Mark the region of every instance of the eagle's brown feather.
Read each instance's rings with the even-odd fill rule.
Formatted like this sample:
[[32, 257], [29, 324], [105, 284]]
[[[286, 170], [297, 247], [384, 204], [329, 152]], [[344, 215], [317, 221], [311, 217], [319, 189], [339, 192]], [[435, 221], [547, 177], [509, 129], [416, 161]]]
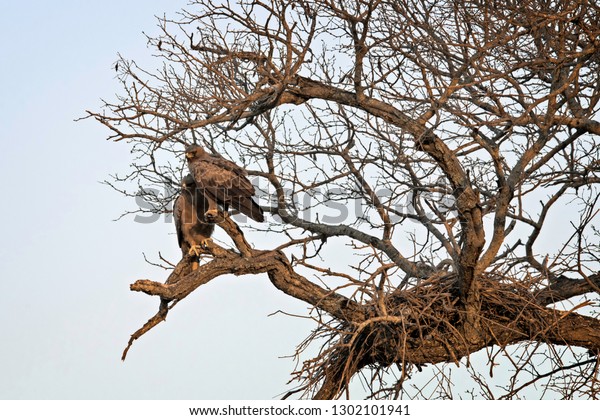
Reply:
[[214, 224], [207, 219], [206, 214], [209, 210], [216, 207], [215, 203], [205, 196], [196, 188], [196, 184], [191, 175], [187, 175], [182, 182], [182, 189], [179, 195], [175, 201], [173, 211], [178, 241], [180, 247], [184, 256], [188, 255], [189, 252], [192, 247], [204, 244], [211, 236], [214, 230]]
[[260, 222], [265, 221], [262, 209], [252, 198], [255, 193], [254, 187], [248, 179], [246, 171], [232, 162], [218, 156], [210, 155], [199, 146], [193, 145], [186, 148], [186, 156], [188, 160], [188, 166], [197, 186], [205, 196], [225, 207], [232, 207], [249, 217]]

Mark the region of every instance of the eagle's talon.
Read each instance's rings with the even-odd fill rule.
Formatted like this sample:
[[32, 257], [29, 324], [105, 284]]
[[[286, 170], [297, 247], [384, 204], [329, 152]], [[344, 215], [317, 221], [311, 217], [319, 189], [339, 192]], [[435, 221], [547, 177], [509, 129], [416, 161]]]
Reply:
[[200, 257], [201, 253], [202, 255], [201, 249], [204, 247], [200, 245], [192, 245], [189, 250], [188, 255], [193, 256]]
[[212, 245], [212, 241], [209, 237], [205, 239], [201, 239], [199, 244], [195, 244], [191, 246], [188, 253], [190, 256], [194, 256], [199, 257], [204, 253], [203, 250], [205, 250], [209, 249]]

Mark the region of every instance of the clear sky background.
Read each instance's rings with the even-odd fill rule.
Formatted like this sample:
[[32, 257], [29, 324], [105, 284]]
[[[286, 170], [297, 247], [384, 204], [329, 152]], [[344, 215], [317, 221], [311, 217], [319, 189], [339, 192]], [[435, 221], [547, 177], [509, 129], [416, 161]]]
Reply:
[[124, 363], [119, 359], [130, 335], [157, 311], [158, 299], [129, 291], [129, 284], [141, 277], [163, 281], [168, 273], [145, 262], [142, 252], [155, 261], [159, 252], [175, 261], [179, 253], [173, 227], [163, 219], [153, 224], [134, 223], [132, 216], [113, 222], [123, 211], [135, 208], [135, 202], [120, 195], [100, 183], [112, 173], [126, 173], [130, 160], [128, 145], [105, 141], [109, 131], [94, 121], [73, 122], [88, 109], [99, 110], [102, 98], [110, 99], [119, 89], [113, 66], [119, 52], [128, 58], [143, 60], [149, 53], [143, 33], [157, 33], [155, 16], [173, 12], [186, 5], [183, 1], [140, 0], [89, 2], [66, 0], [56, 1], [3, 2], [0, 14], [0, 83], [0, 184], [1, 188], [0, 291], [0, 399], [270, 399], [284, 391], [296, 362], [286, 357], [309, 332], [312, 323], [283, 315], [267, 316], [280, 309], [295, 313], [306, 313], [306, 305], [277, 291], [265, 276], [218, 278], [179, 304], [165, 322], [135, 343]]

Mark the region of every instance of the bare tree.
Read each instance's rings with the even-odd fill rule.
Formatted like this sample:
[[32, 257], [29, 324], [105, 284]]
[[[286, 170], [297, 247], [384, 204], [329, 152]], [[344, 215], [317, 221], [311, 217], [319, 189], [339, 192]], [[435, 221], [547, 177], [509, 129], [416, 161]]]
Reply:
[[[227, 216], [220, 224], [236, 247], [230, 250], [214, 244], [206, 252], [213, 257], [194, 272], [184, 259], [166, 281], [137, 280], [130, 289], [161, 297], [163, 304], [158, 314], [133, 336], [130, 343], [162, 320], [173, 306], [202, 285], [224, 274], [265, 274], [277, 289], [312, 306], [316, 329], [297, 349], [298, 358], [310, 342], [321, 346], [317, 357], [302, 361], [294, 375], [296, 386], [285, 395], [329, 399], [347, 395], [350, 379], [360, 373], [376, 398], [453, 398], [459, 389], [448, 373], [453, 364], [462, 366], [476, 386], [466, 392], [477, 398], [520, 398], [534, 386], [539, 397], [599, 398], [600, 322], [598, 313], [600, 285], [600, 244], [598, 227], [600, 166], [598, 103], [600, 96], [600, 8], [595, 0], [368, 0], [302, 1], [274, 0], [226, 2], [194, 1], [175, 19], [160, 19], [160, 34], [147, 40], [161, 66], [153, 71], [121, 57], [117, 70], [124, 91], [101, 111], [88, 113], [111, 130], [110, 140], [131, 142], [134, 153], [134, 171], [121, 179], [142, 185], [177, 184], [185, 172], [184, 145], [197, 143], [246, 167], [257, 183], [269, 224], [238, 224]], [[274, 245], [271, 249], [254, 249], [244, 237], [264, 230]], [[149, 195], [154, 211], [167, 211], [172, 195]]]

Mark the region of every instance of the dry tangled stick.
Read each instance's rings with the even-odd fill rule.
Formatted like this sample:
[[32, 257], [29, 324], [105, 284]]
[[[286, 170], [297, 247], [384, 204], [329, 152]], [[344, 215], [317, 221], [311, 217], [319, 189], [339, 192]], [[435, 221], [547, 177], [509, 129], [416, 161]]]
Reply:
[[218, 223], [232, 239], [238, 251], [226, 249], [212, 242], [205, 251], [215, 258], [194, 271], [191, 267], [191, 259], [185, 256], [177, 265], [165, 283], [156, 282], [151, 280], [138, 280], [130, 286], [130, 290], [161, 297], [161, 304], [157, 313], [144, 324], [141, 328], [131, 335], [129, 342], [122, 355], [124, 361], [127, 354], [134, 341], [138, 339], [165, 319], [170, 309], [200, 286], [224, 274], [232, 274], [237, 275], [267, 273], [273, 285], [287, 294], [319, 307], [341, 319], [364, 320], [366, 315], [359, 304], [343, 296], [316, 285], [295, 272], [287, 258], [281, 251], [275, 250], [266, 251], [253, 249], [246, 240], [240, 228], [232, 219], [226, 216]]
[[591, 367], [600, 362], [596, 355], [600, 352], [600, 333], [594, 330], [599, 325], [597, 321], [574, 312], [578, 309], [591, 303], [586, 301], [569, 311], [560, 311], [548, 308], [527, 290], [514, 283], [501, 282], [495, 277], [484, 276], [477, 280], [481, 283], [479, 318], [477, 326], [467, 325], [464, 321], [466, 317], [457, 297], [452, 291], [452, 281], [434, 282], [407, 290], [389, 294], [386, 298], [387, 316], [377, 316], [374, 302], [370, 318], [360, 323], [348, 323], [332, 320], [315, 333], [307, 341], [316, 339], [318, 335], [327, 340], [327, 346], [317, 357], [304, 361], [300, 369], [293, 375], [302, 385], [286, 394], [285, 398], [297, 393], [317, 399], [336, 399], [345, 392], [353, 375], [364, 367], [370, 366], [373, 377], [384, 375], [387, 368], [393, 365], [398, 366], [401, 376], [395, 388], [387, 390], [386, 397], [397, 397], [403, 381], [409, 378], [411, 369], [421, 370], [423, 365], [451, 362], [459, 366], [461, 359], [482, 348], [495, 345], [503, 348], [511, 344], [533, 341], [555, 345], [577, 345], [588, 348], [592, 357], [585, 362]]
[[[330, 399], [338, 397], [346, 390], [353, 375], [366, 366], [384, 369], [394, 364], [402, 367], [402, 374], [413, 366], [443, 362], [459, 363], [460, 359], [480, 349], [493, 345], [505, 346], [529, 340], [561, 345], [578, 345], [588, 348], [594, 354], [600, 352], [600, 325], [597, 320], [579, 315], [573, 311], [565, 312], [546, 307], [553, 292], [543, 291], [535, 295], [517, 283], [484, 275], [478, 279], [479, 289], [478, 317], [476, 325], [466, 322], [466, 312], [455, 292], [455, 275], [434, 275], [419, 285], [405, 290], [397, 290], [385, 295], [383, 302], [360, 303], [309, 281], [295, 271], [292, 264], [280, 250], [256, 250], [249, 245], [239, 227], [228, 216], [218, 223], [233, 240], [237, 250], [225, 249], [211, 242], [206, 251], [214, 258], [193, 271], [190, 258], [184, 257], [164, 283], [147, 280], [138, 280], [129, 288], [160, 298], [161, 304], [157, 313], [132, 335], [122, 357], [123, 361], [133, 342], [166, 319], [169, 310], [199, 287], [224, 274], [240, 275], [266, 273], [274, 286], [289, 295], [308, 303], [331, 320], [321, 322], [311, 340], [320, 334], [329, 336], [327, 346], [316, 358], [306, 361], [294, 376], [301, 384], [296, 390], [289, 393], [285, 397], [297, 392], [320, 399]], [[385, 313], [381, 313], [381, 304], [385, 307]]]
[[207, 253], [215, 257], [213, 261], [201, 267], [199, 272], [193, 270], [193, 258], [187, 255], [182, 258], [164, 283], [155, 282], [150, 280], [138, 280], [130, 286], [130, 290], [143, 292], [147, 294], [160, 296], [161, 300], [158, 312], [145, 323], [142, 327], [132, 334], [128, 343], [122, 354], [122, 361], [126, 358], [128, 352], [134, 342], [157, 325], [166, 319], [169, 310], [196, 288], [223, 273], [223, 266], [227, 267], [227, 263], [223, 264], [223, 260], [248, 256], [252, 254], [252, 249], [245, 239], [241, 230], [226, 214], [219, 218], [219, 224], [233, 240], [240, 254], [231, 250], [227, 250], [215, 244], [211, 241], [206, 249]]

